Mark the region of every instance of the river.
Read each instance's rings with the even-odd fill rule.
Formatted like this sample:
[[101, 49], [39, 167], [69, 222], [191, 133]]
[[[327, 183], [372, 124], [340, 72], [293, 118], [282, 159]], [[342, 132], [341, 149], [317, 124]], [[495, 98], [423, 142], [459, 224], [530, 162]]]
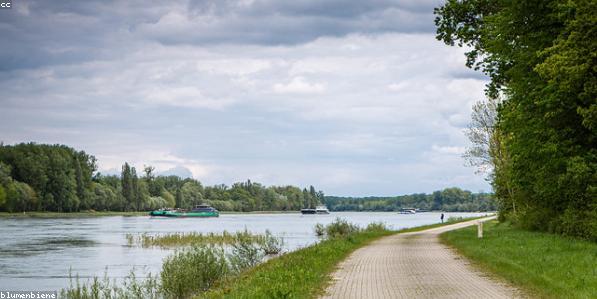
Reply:
[[[133, 269], [139, 276], [150, 272], [156, 274], [160, 271], [162, 259], [173, 251], [164, 249], [131, 247], [127, 245], [125, 234], [130, 233], [134, 234], [147, 233], [152, 234], [195, 231], [200, 232], [220, 232], [224, 230], [233, 232], [246, 229], [254, 233], [262, 233], [268, 230], [284, 239], [286, 252], [318, 242], [313, 229], [316, 223], [328, 224], [338, 216], [363, 227], [372, 222], [383, 222], [393, 229], [398, 229], [436, 223], [440, 221], [440, 213], [433, 212], [404, 215], [393, 212], [334, 212], [328, 215], [277, 214], [223, 214], [218, 218], [155, 218], [139, 216], [135, 217], [96, 217], [45, 219], [37, 218], [0, 218], [0, 290], [58, 290], [69, 286], [69, 272], [80, 277], [82, 281], [94, 276], [103, 277], [105, 273], [109, 278], [119, 279], [129, 274]], [[471, 217], [485, 215], [485, 213], [445, 213], [446, 217]]]

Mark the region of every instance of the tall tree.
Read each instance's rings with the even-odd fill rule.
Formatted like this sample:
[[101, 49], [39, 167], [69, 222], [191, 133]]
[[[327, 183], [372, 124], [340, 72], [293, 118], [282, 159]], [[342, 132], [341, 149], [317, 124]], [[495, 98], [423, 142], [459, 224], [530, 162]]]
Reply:
[[141, 211], [142, 196], [139, 181], [139, 179], [137, 175], [135, 167], [131, 167], [131, 182], [132, 198], [134, 202], [136, 211]]
[[487, 91], [488, 98], [505, 97], [498, 110], [498, 129], [503, 142], [501, 148], [506, 155], [504, 167], [495, 173], [494, 185], [498, 196], [509, 194], [517, 214], [511, 220], [526, 228], [552, 231], [597, 240], [597, 135], [595, 130], [597, 115], [597, 81], [596, 77], [597, 29], [597, 2], [592, 0], [535, 0], [527, 1], [449, 0], [436, 10], [437, 38], [449, 45], [466, 46], [469, 50], [466, 54], [468, 66], [482, 71], [491, 78]]
[[122, 168], [121, 176], [122, 194], [126, 203], [126, 206], [131, 207], [133, 203], [134, 199], [134, 190], [133, 186], [131, 168], [130, 166], [126, 161]]

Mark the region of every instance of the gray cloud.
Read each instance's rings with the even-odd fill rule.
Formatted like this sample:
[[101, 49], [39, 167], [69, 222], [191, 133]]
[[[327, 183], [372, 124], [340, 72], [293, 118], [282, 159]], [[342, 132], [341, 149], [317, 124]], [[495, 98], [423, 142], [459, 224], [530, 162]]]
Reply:
[[485, 78], [465, 70], [462, 50], [445, 47], [434, 39], [430, 21], [433, 2], [417, 1], [330, 1], [215, 1], [211, 2], [167, 1], [148, 4], [144, 1], [131, 2], [87, 1], [19, 1], [20, 8], [0, 11], [0, 30], [8, 42], [1, 45], [0, 84], [0, 140], [9, 143], [28, 141], [68, 144], [97, 155], [101, 171], [117, 171], [125, 160], [140, 168], [146, 163], [156, 166], [158, 172], [176, 171], [188, 173], [208, 184], [229, 183], [249, 178], [268, 184], [316, 185], [328, 193], [341, 195], [392, 194], [429, 191], [455, 185], [475, 190], [489, 189], [488, 184], [463, 165], [460, 155], [467, 142], [461, 131], [467, 125], [471, 104], [482, 97]]
[[28, 68], [44, 65], [71, 64], [95, 60], [108, 60], [120, 56], [123, 52], [134, 51], [152, 42], [167, 44], [188, 44], [206, 46], [221, 44], [290, 45], [306, 43], [321, 37], [339, 37], [354, 33], [373, 34], [396, 32], [416, 33], [434, 31], [431, 12], [437, 1], [265, 1], [261, 0], [249, 1], [165, 1], [150, 3], [143, 1], [32, 1], [16, 2], [13, 10], [0, 10], [0, 29], [4, 42], [0, 50], [1, 62], [0, 71]]

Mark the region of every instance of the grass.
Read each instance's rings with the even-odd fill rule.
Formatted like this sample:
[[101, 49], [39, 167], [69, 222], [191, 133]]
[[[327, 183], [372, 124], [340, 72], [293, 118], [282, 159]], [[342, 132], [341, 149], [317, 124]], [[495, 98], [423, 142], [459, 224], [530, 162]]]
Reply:
[[[255, 242], [254, 236], [246, 232], [231, 234], [226, 239], [234, 240], [227, 249], [221, 246], [225, 243], [211, 244], [204, 242], [215, 238], [205, 239], [205, 235], [188, 238], [190, 242], [180, 242], [180, 234], [169, 238], [174, 240], [172, 244], [187, 244], [166, 259], [159, 276], [150, 276], [146, 279], [137, 280], [132, 272], [122, 285], [95, 277], [90, 281], [81, 283], [78, 278], [68, 288], [61, 291], [62, 297], [75, 299], [124, 297], [131, 298], [186, 298], [193, 295], [200, 298], [312, 298], [322, 294], [331, 279], [330, 275], [335, 269], [337, 265], [356, 249], [384, 236], [392, 235], [401, 231], [389, 231], [383, 223], [373, 223], [362, 229], [341, 219], [322, 227], [327, 238], [316, 244], [262, 262], [267, 255], [279, 253], [281, 249], [281, 240], [267, 233], [262, 238], [266, 242]], [[443, 224], [436, 224], [402, 231], [414, 231], [439, 226]], [[463, 221], [471, 219], [458, 219], [450, 223]]]
[[72, 218], [93, 217], [116, 216], [144, 216], [148, 215], [148, 212], [128, 212], [106, 211], [82, 211], [80, 212], [26, 212], [16, 213], [0, 212], [0, 218]]
[[272, 240], [268, 240], [275, 237], [268, 231], [264, 234], [253, 234], [246, 230], [233, 233], [226, 231], [219, 233], [181, 232], [156, 235], [145, 234], [147, 233], [137, 235], [131, 234], [126, 234], [125, 237], [129, 246], [139, 245], [144, 248], [153, 247], [169, 248], [203, 244], [230, 245], [235, 243], [240, 239], [250, 240], [251, 242], [259, 244], [264, 244]]
[[445, 233], [441, 235], [442, 242], [457, 249], [458, 252], [472, 260], [475, 264], [491, 273], [503, 278], [519, 288], [529, 296], [541, 298], [597, 298], [597, 243], [564, 237], [552, 234], [528, 231], [516, 228], [506, 223], [500, 224], [495, 220], [484, 224], [484, 238], [478, 239], [476, 235], [476, 227], [470, 227]]
[[377, 231], [373, 232], [365, 231], [341, 238], [333, 238], [305, 248], [286, 254], [250, 269], [235, 279], [223, 282], [212, 290], [197, 298], [219, 298], [223, 297], [232, 298], [313, 298], [322, 293], [329, 280], [328, 275], [335, 269], [336, 265], [356, 249], [369, 243], [374, 240], [395, 233], [388, 231], [381, 232]]
[[330, 274], [335, 270], [337, 265], [346, 258], [355, 250], [368, 244], [382, 237], [398, 233], [419, 231], [483, 217], [461, 219], [453, 219], [448, 222], [428, 225], [396, 231], [388, 231], [382, 223], [373, 223], [364, 229], [355, 230], [351, 224], [336, 220], [337, 221], [326, 226], [316, 224], [315, 233], [321, 236], [326, 234], [329, 238], [314, 245], [291, 252], [270, 260], [253, 268], [230, 280], [220, 282], [211, 290], [198, 296], [197, 298], [315, 298], [322, 294], [331, 280]]

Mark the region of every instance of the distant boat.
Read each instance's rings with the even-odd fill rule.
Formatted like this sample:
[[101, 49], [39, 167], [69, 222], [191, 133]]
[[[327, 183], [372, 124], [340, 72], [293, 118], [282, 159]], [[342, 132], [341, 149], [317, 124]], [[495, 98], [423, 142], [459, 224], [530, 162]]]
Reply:
[[403, 208], [397, 213], [402, 214], [416, 214], [416, 209], [412, 208]]
[[329, 214], [330, 212], [326, 206], [324, 205], [320, 205], [316, 207], [316, 214]]
[[324, 205], [320, 205], [315, 208], [307, 208], [301, 209], [301, 213], [304, 214], [329, 214], [330, 212], [326, 206]]
[[219, 217], [219, 211], [212, 207], [208, 205], [198, 205], [190, 210], [178, 209], [165, 209], [155, 210], [150, 212], [150, 216], [167, 217]]
[[300, 210], [302, 214], [316, 214], [316, 209], [309, 208], [305, 208]]

